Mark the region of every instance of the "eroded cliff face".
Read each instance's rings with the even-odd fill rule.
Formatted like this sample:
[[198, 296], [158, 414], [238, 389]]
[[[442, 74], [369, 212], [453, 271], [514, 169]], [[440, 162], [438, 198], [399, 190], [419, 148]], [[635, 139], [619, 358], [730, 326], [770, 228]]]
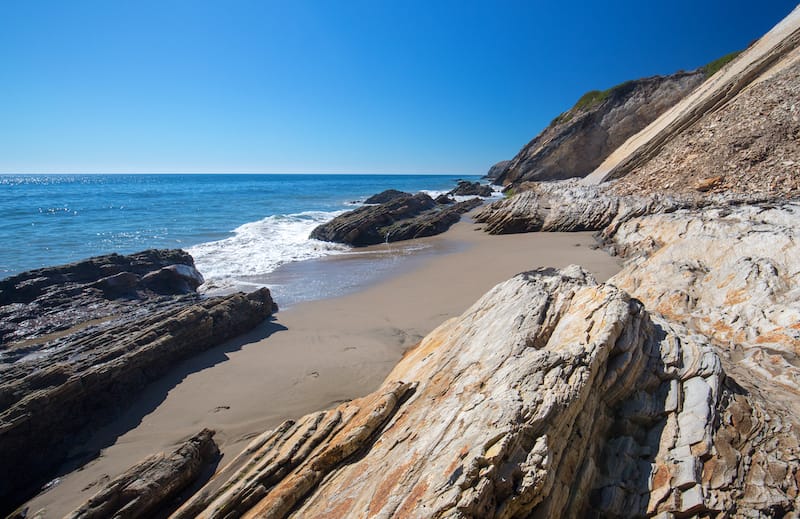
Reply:
[[701, 70], [629, 81], [597, 95], [603, 99], [585, 104], [580, 103], [554, 120], [545, 130], [521, 149], [519, 153], [507, 164], [498, 164], [488, 172], [494, 183], [504, 185], [526, 181], [554, 180], [585, 176], [592, 172], [609, 154], [624, 142], [649, 124], [705, 80], [705, 75]]
[[595, 184], [637, 173], [638, 189], [658, 187], [657, 175], [663, 173], [667, 178], [660, 184], [678, 190], [700, 187], [717, 187], [733, 190], [745, 187], [748, 180], [761, 179], [756, 184], [761, 191], [786, 192], [770, 182], [786, 178], [791, 181], [797, 169], [783, 162], [795, 160], [797, 150], [797, 122], [793, 99], [797, 91], [797, 63], [800, 58], [800, 8], [796, 8], [786, 18], [717, 73], [610, 154], [584, 181]]

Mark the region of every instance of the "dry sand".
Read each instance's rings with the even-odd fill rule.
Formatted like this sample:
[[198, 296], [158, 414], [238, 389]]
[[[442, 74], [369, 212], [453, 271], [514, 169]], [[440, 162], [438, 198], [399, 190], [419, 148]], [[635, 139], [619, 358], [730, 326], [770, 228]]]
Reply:
[[[355, 293], [334, 298], [301, 303], [281, 312], [253, 332], [177, 365], [172, 372], [143, 392], [130, 410], [114, 423], [97, 434], [89, 448], [107, 446], [99, 457], [80, 470], [61, 477], [59, 484], [30, 502], [31, 512], [46, 508], [46, 517], [62, 517], [96, 492], [101, 484], [150, 454], [168, 448], [206, 426], [217, 431], [216, 439], [223, 453], [222, 466], [245, 446], [247, 439], [290, 418], [294, 418], [370, 392], [377, 388], [403, 353], [444, 320], [459, 315], [491, 287], [517, 273], [543, 266], [562, 267], [575, 262], [590, 270], [602, 281], [620, 270], [617, 261], [601, 251], [589, 247], [595, 243], [590, 233], [534, 233], [493, 237], [477, 231], [477, 224], [462, 221], [442, 236], [420, 240], [440, 253], [407, 262], [411, 267]], [[347, 257], [330, 257], [313, 264], [321, 276]]]

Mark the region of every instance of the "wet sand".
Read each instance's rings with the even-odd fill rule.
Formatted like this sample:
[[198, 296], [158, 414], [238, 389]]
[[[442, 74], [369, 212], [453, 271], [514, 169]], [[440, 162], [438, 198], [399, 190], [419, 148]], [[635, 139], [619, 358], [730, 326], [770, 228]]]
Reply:
[[[603, 281], [620, 270], [616, 259], [593, 247], [592, 233], [534, 233], [493, 237], [476, 230], [481, 226], [463, 221], [443, 235], [419, 240], [423, 253], [400, 258], [384, 278], [343, 296], [293, 304], [252, 332], [177, 365], [169, 374], [143, 391], [133, 406], [118, 420], [95, 435], [91, 445], [76, 447], [76, 453], [103, 448], [101, 456], [79, 470], [61, 477], [59, 483], [30, 502], [31, 513], [46, 507], [45, 517], [61, 517], [93, 495], [101, 484], [156, 451], [167, 449], [206, 426], [216, 430], [224, 465], [244, 447], [248, 439], [282, 422], [376, 390], [403, 353], [444, 320], [459, 315], [492, 286], [520, 272], [544, 266], [561, 267], [574, 263], [581, 264]], [[371, 254], [353, 254], [304, 262], [286, 270], [285, 275], [314, 282], [314, 278], [342, 270], [369, 269]], [[359, 250], [384, 256], [398, 253], [388, 245]]]

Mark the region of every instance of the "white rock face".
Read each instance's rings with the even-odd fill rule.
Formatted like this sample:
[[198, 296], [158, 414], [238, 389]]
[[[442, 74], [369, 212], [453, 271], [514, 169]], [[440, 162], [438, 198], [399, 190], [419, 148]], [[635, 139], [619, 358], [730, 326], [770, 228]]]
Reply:
[[464, 314], [441, 325], [399, 363], [379, 391], [329, 411], [313, 414], [265, 433], [191, 499], [172, 517], [460, 517], [489, 518], [583, 516], [594, 514], [613, 517], [724, 512], [735, 509], [744, 517], [797, 507], [797, 442], [790, 421], [766, 411], [757, 397], [745, 394], [725, 373], [721, 359], [707, 339], [660, 317], [650, 317], [641, 304], [611, 284], [599, 285], [578, 266], [559, 271], [547, 269], [522, 274], [494, 288]]

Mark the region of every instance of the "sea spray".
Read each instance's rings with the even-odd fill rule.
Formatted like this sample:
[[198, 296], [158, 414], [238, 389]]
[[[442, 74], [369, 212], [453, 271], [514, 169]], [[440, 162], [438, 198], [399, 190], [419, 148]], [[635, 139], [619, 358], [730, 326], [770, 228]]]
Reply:
[[307, 211], [295, 214], [269, 216], [258, 221], [244, 224], [235, 229], [232, 236], [221, 240], [199, 244], [187, 249], [194, 258], [196, 265], [208, 280], [218, 284], [232, 278], [259, 276], [272, 272], [279, 266], [286, 263], [310, 259], [343, 252], [349, 250], [348, 246], [308, 239], [310, 233], [317, 225], [327, 222], [342, 212]]

